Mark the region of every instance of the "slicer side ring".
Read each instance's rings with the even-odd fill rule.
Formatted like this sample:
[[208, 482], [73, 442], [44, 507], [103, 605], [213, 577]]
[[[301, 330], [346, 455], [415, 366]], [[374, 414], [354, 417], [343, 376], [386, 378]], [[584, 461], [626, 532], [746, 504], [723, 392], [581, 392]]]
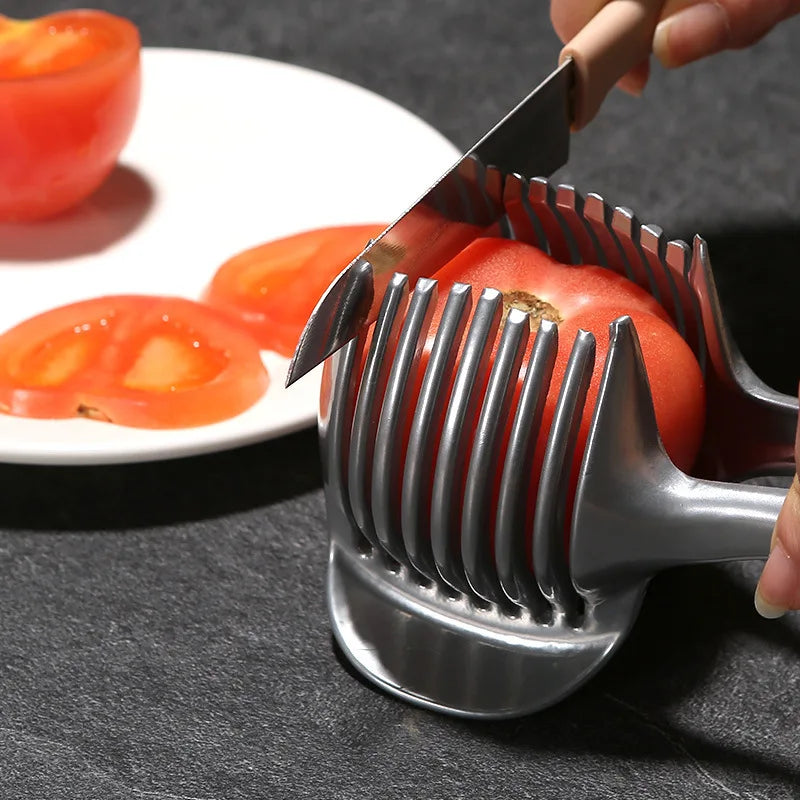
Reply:
[[[417, 706], [458, 717], [476, 719], [505, 719], [523, 716], [550, 707], [572, 693], [615, 653], [629, 631], [606, 629], [592, 638], [590, 625], [579, 632], [560, 627], [545, 627], [524, 616], [504, 618], [496, 609], [474, 609], [464, 597], [445, 600], [435, 599], [436, 587], [418, 587], [401, 574], [392, 574], [373, 557], [358, 556], [334, 541], [330, 545], [326, 593], [333, 634], [345, 657], [361, 675], [391, 694]], [[614, 606], [622, 618], [635, 620], [645, 592], [642, 586], [614, 598]], [[567, 660], [573, 678], [566, 684], [558, 673]]]

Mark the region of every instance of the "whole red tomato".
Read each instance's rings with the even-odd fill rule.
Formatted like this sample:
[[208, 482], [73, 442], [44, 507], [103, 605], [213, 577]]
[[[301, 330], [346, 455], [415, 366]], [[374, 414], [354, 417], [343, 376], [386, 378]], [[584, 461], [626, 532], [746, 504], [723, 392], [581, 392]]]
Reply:
[[266, 391], [269, 380], [254, 339], [212, 309], [185, 298], [127, 295], [96, 298], [57, 308], [31, 318], [0, 335], [0, 411], [18, 416], [56, 419], [82, 416], [128, 426], [148, 428], [178, 428], [209, 424], [237, 415], [257, 401]]
[[97, 189], [112, 169], [131, 132], [137, 112], [140, 88], [139, 35], [135, 26], [127, 20], [100, 11], [81, 10], [60, 12], [29, 21], [13, 20], [0, 15], [0, 221], [32, 220], [54, 215], [80, 202]]
[[[439, 300], [423, 353], [418, 378], [420, 382], [450, 287], [456, 282], [471, 284], [475, 302], [481, 290], [490, 287], [503, 292], [505, 310], [516, 307], [531, 313], [531, 327], [536, 330], [542, 317], [558, 324], [558, 354], [545, 406], [530, 483], [530, 496], [534, 498], [543, 461], [544, 450], [571, 348], [578, 330], [585, 329], [596, 337], [596, 362], [578, 435], [573, 466], [571, 492], [575, 487], [609, 344], [609, 323], [624, 315], [630, 316], [638, 334], [652, 393], [658, 427], [666, 450], [676, 465], [685, 471], [691, 470], [698, 452], [705, 424], [705, 389], [702, 374], [694, 354], [675, 329], [666, 311], [646, 292], [622, 276], [598, 266], [561, 264], [533, 246], [504, 239], [484, 238], [476, 241], [450, 262], [436, 275], [439, 285]], [[524, 379], [526, 358], [519, 376], [516, 390], [518, 397]], [[509, 419], [505, 437], [511, 432]], [[531, 336], [528, 354], [535, 339]]]

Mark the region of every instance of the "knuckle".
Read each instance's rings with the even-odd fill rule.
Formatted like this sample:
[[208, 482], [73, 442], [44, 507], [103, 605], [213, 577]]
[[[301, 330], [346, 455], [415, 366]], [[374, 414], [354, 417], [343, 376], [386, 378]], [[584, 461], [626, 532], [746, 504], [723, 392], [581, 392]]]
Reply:
[[571, 40], [600, 10], [608, 0], [550, 0], [550, 17], [552, 26], [559, 37], [565, 43]]
[[717, 4], [725, 9], [729, 24], [729, 47], [736, 49], [747, 47], [760, 40], [781, 20], [789, 15], [793, 0], [773, 0], [769, 3], [762, 0], [716, 0]]

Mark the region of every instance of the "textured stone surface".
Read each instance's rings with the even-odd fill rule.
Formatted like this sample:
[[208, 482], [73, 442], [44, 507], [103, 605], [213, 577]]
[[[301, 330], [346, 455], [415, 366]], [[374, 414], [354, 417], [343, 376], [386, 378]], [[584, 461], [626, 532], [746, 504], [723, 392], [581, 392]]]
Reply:
[[[798, 743], [800, 628], [796, 619], [769, 623], [756, 617], [751, 602], [757, 564], [674, 571], [655, 580], [632, 636], [606, 669], [583, 690], [553, 710], [516, 722], [477, 725], [422, 712], [389, 698], [354, 677], [334, 651], [324, 604], [325, 530], [316, 434], [310, 431], [242, 450], [166, 463], [82, 469], [0, 466], [0, 797], [12, 800], [73, 800], [422, 797], [719, 798], [791, 798], [800, 796], [800, 747]], [[798, 380], [796, 336], [800, 207], [799, 23], [793, 22], [750, 51], [723, 56], [670, 75], [658, 71], [643, 100], [615, 93], [592, 126], [574, 139], [572, 159], [560, 176], [585, 191], [598, 191], [676, 236], [706, 235], [737, 338], [758, 371], [776, 386], [792, 392]], [[129, 14], [141, 27], [145, 44], [240, 51], [309, 66], [364, 85], [411, 109], [465, 147], [552, 67], [558, 50], [542, 0], [395, 2], [356, 0], [120, 1], [95, 5]], [[4, 14], [33, 17], [57, 4], [6, 0]]]

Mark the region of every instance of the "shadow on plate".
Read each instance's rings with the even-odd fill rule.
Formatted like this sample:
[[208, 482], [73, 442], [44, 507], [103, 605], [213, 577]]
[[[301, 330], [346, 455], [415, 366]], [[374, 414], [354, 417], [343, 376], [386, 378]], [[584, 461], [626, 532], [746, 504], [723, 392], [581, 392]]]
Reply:
[[101, 252], [127, 236], [139, 227], [147, 216], [155, 200], [154, 189], [144, 175], [129, 167], [118, 165], [95, 193], [78, 206], [54, 218], [30, 223], [0, 223], [0, 264], [5, 261], [28, 262], [46, 262]]
[[0, 464], [0, 529], [48, 532], [130, 530], [213, 518], [274, 504], [321, 488], [322, 480], [316, 428], [258, 444], [221, 452], [166, 461], [100, 466], [41, 466]]

